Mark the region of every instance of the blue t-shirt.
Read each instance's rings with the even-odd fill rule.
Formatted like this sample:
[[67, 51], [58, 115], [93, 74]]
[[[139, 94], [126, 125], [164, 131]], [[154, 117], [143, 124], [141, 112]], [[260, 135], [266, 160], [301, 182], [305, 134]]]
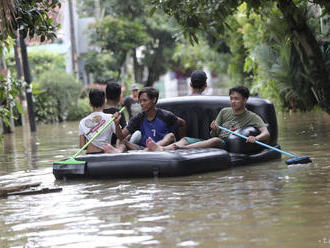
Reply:
[[165, 135], [169, 133], [174, 132], [177, 122], [178, 118], [172, 112], [161, 109], [156, 109], [156, 114], [154, 119], [150, 121], [147, 119], [144, 112], [139, 113], [131, 119], [126, 127], [131, 134], [138, 130], [142, 131], [141, 132], [141, 137], [140, 146], [146, 146], [146, 140], [149, 136], [156, 142], [160, 141]]

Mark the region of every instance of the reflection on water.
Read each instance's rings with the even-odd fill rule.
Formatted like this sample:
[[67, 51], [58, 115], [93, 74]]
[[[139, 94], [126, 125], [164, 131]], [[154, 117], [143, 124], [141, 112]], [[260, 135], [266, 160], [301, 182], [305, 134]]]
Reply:
[[63, 192], [42, 195], [14, 196], [0, 199], [0, 247], [238, 247], [326, 247], [330, 245], [330, 230], [328, 209], [330, 204], [330, 157], [328, 153], [330, 145], [330, 118], [325, 114], [317, 113], [291, 115], [279, 114], [279, 143], [284, 150], [299, 155], [308, 155], [313, 160], [312, 164], [287, 166], [284, 162], [287, 158], [280, 160], [224, 171], [179, 178], [69, 181], [55, 181], [51, 166], [51, 161], [70, 156], [78, 150], [77, 123], [39, 126], [37, 134], [33, 135], [17, 128], [15, 134], [6, 136], [0, 155], [0, 186], [37, 182], [41, 182], [43, 187], [63, 187]]

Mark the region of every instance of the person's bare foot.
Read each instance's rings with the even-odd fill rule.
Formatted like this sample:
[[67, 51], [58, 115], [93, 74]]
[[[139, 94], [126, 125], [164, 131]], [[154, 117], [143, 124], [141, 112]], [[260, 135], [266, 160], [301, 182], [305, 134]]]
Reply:
[[186, 149], [185, 146], [180, 146], [176, 144], [173, 144], [173, 150]]
[[119, 153], [122, 152], [118, 149], [109, 144], [105, 144], [104, 147], [104, 153]]
[[155, 142], [149, 137], [148, 137], [146, 141], [146, 145], [147, 147], [146, 151], [163, 151], [164, 149], [163, 147], [159, 145]]
[[176, 144], [174, 143], [169, 145], [168, 145], [164, 147], [163, 146], [164, 150], [168, 151], [166, 150], [176, 150]]

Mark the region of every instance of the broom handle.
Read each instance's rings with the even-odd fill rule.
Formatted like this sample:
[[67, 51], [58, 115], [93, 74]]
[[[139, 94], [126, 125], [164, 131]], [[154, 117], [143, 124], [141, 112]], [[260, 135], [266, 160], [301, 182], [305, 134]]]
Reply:
[[[267, 148], [274, 150], [278, 152], [286, 155], [290, 157], [297, 157], [296, 155], [286, 152], [274, 147], [268, 145], [259, 141], [255, 141], [255, 143], [256, 143]], [[217, 126], [221, 129], [225, 131], [233, 134], [247, 140], [248, 139], [247, 137], [236, 132], [234, 132], [228, 129], [221, 126]]]

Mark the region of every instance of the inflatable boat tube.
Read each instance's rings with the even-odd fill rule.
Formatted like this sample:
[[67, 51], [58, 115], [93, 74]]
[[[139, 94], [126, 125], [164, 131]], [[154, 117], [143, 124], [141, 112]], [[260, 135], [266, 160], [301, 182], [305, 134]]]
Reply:
[[[87, 178], [122, 178], [145, 177], [162, 177], [185, 176], [199, 173], [203, 173], [222, 170], [234, 167], [269, 161], [275, 159], [281, 158], [281, 154], [273, 150], [266, 149], [256, 144], [247, 143], [241, 138], [231, 134], [228, 138], [227, 142], [228, 146], [226, 150], [214, 148], [181, 150], [156, 152], [133, 151], [117, 154], [95, 154], [78, 156], [75, 160], [85, 161], [83, 165], [63, 164], [53, 164], [53, 173], [56, 179]], [[211, 121], [215, 119], [217, 114], [222, 107], [229, 106], [229, 97], [181, 97], [163, 100], [157, 105], [163, 108], [169, 110], [186, 120], [187, 126], [188, 136], [201, 138], [205, 139], [209, 138], [209, 125]], [[276, 143], [277, 139], [277, 125], [275, 112], [273, 104], [269, 100], [258, 98], [250, 98], [247, 105], [250, 110], [259, 114], [265, 122], [271, 135], [268, 144], [280, 148]], [[259, 131], [252, 127], [248, 127], [236, 131], [246, 136], [253, 135], [257, 135]]]

